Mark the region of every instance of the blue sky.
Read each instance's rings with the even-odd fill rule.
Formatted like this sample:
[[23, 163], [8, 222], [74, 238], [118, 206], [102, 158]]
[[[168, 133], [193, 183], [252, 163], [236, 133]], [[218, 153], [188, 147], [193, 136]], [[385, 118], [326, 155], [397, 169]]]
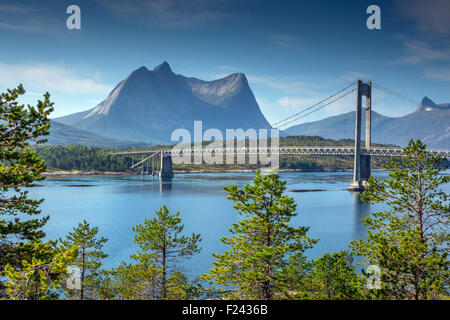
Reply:
[[[3, 47], [0, 51], [0, 90], [14, 86], [21, 81], [28, 92], [23, 102], [32, 103], [45, 91], [50, 91], [55, 102], [54, 117], [92, 108], [105, 97], [114, 86], [140, 66], [146, 66], [150, 69], [164, 61], [169, 62], [174, 72], [207, 80], [211, 80], [236, 72], [245, 72], [262, 111], [271, 123], [298, 112], [359, 78], [373, 81], [419, 101], [426, 95], [438, 103], [450, 102], [450, 0], [334, 1], [192, 0], [117, 0], [63, 1], [0, 0], [0, 35]], [[389, 116], [400, 116], [415, 110], [415, 106], [376, 91], [374, 93], [374, 110]], [[354, 109], [354, 97], [350, 96], [341, 102], [333, 104], [299, 122], [315, 120]], [[81, 7], [81, 30], [66, 30], [66, 9], [71, 3]], [[371, 3], [381, 7], [381, 30], [367, 30], [366, 25], [366, 9]]]

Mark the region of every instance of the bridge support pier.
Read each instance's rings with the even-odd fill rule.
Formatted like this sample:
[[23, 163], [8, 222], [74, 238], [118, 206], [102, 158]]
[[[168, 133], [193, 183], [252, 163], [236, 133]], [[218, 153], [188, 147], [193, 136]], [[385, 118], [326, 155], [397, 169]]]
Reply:
[[370, 155], [360, 155], [359, 158], [360, 158], [359, 163], [359, 169], [358, 171], [354, 169], [354, 175], [355, 173], [359, 175], [359, 179], [354, 179], [348, 188], [349, 190], [358, 192], [364, 190], [364, 188], [368, 186], [368, 181], [371, 175], [370, 159]]
[[171, 178], [174, 176], [172, 168], [172, 159], [171, 155], [164, 155], [164, 153], [165, 152], [161, 151], [161, 163], [160, 170], [158, 174], [159, 177], [166, 178]]
[[366, 148], [370, 148], [371, 140], [371, 82], [365, 83], [358, 79], [357, 86], [357, 94], [355, 124], [355, 141], [354, 162], [353, 179], [348, 189], [350, 190], [359, 192], [364, 190], [364, 186], [367, 186], [367, 182], [370, 176], [370, 156], [361, 154], [361, 150], [360, 146], [361, 142], [361, 128], [362, 106], [362, 96], [366, 96], [366, 111], [365, 115], [366, 117], [365, 140]]
[[363, 188], [368, 186], [368, 181], [371, 175], [370, 159], [370, 155], [361, 155], [360, 162], [360, 168], [361, 172], [360, 174]]

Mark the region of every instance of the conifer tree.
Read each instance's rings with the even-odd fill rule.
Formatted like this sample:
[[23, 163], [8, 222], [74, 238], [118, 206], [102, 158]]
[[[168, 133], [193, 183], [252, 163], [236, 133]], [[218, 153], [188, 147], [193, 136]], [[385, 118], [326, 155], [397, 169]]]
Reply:
[[270, 174], [263, 177], [258, 171], [252, 185], [247, 183], [243, 189], [238, 189], [236, 185], [232, 185], [222, 188], [229, 193], [228, 199], [233, 200], [238, 214], [246, 218], [230, 227], [231, 236], [221, 238], [222, 243], [230, 246], [230, 250], [222, 254], [212, 254], [216, 259], [209, 274], [203, 275], [202, 279], [209, 281], [214, 286], [218, 286], [214, 290], [231, 298], [268, 299], [282, 298], [286, 296], [282, 294], [292, 286], [285, 276], [292, 263], [302, 261], [304, 251], [312, 246], [318, 240], [307, 237], [308, 227], [293, 227], [289, 225], [291, 218], [295, 216], [296, 205], [294, 199], [284, 194], [286, 182], [281, 181], [278, 174]]
[[[24, 105], [18, 102], [19, 97], [25, 93], [24, 86], [20, 85], [16, 88], [0, 94], [0, 298], [6, 295], [3, 279], [4, 273], [7, 264], [11, 275], [12, 270], [20, 272], [23, 267], [23, 262], [31, 263], [36, 251], [38, 251], [41, 245], [40, 241], [45, 235], [41, 228], [48, 222], [48, 217], [41, 217], [39, 207], [43, 200], [30, 199], [27, 191], [22, 187], [31, 187], [35, 181], [43, 180], [41, 175], [45, 170], [44, 162], [29, 145], [42, 143], [46, 141], [43, 136], [48, 135], [50, 126], [49, 114], [53, 111], [53, 104], [50, 100], [49, 92], [44, 94], [44, 99], [38, 101], [36, 106]], [[45, 258], [53, 258], [49, 256]]]
[[353, 263], [353, 256], [346, 251], [331, 253], [327, 252], [318, 258], [312, 260], [308, 280], [309, 286], [306, 298], [311, 299], [332, 300], [337, 299], [341, 300], [354, 299], [360, 299], [362, 291], [362, 282], [355, 270]]
[[134, 240], [139, 247], [138, 253], [132, 257], [141, 261], [145, 260], [152, 269], [150, 273], [153, 276], [147, 280], [154, 284], [156, 278], [155, 298], [166, 299], [180, 298], [180, 291], [181, 287], [190, 288], [186, 283], [186, 278], [176, 268], [176, 264], [182, 260], [191, 258], [195, 254], [201, 251], [198, 245], [201, 240], [200, 235], [193, 233], [190, 237], [181, 235], [185, 226], [181, 224], [181, 219], [178, 212], [171, 214], [165, 205], [154, 213], [157, 215], [151, 219], [146, 219], [143, 224], [135, 226], [132, 230], [136, 233]]
[[5, 265], [5, 276], [7, 277], [6, 288], [7, 298], [15, 300], [59, 299], [59, 289], [66, 275], [68, 265], [74, 257], [76, 253], [76, 248], [67, 249], [62, 247], [57, 246], [57, 242], [50, 242], [44, 243], [35, 241], [32, 245], [31, 258], [29, 261], [23, 259], [21, 268], [14, 267], [10, 264]]
[[387, 207], [382, 211], [374, 213], [369, 217], [363, 219], [368, 228], [367, 240], [352, 241], [352, 247], [355, 254], [363, 256], [368, 264], [378, 266], [381, 270], [380, 289], [369, 290], [374, 298], [403, 299], [434, 299], [447, 292], [449, 283], [448, 256], [450, 238], [448, 233], [449, 211], [448, 194], [440, 188], [443, 184], [450, 182], [450, 176], [440, 174], [441, 170], [446, 170], [445, 159], [426, 151], [426, 147], [420, 140], [412, 141], [404, 148], [402, 157], [395, 157], [384, 167], [390, 172], [387, 179], [371, 177], [368, 186], [361, 197], [365, 201], [371, 203], [382, 203]]
[[101, 260], [109, 256], [102, 251], [103, 246], [107, 241], [107, 239], [103, 237], [98, 237], [98, 227], [91, 227], [87, 221], [83, 220], [73, 231], [69, 233], [65, 239], [60, 242], [67, 248], [76, 248], [77, 252], [72, 263], [80, 268], [80, 282], [81, 286], [80, 289], [67, 289], [69, 296], [78, 298], [81, 300], [95, 298], [96, 290], [100, 285], [100, 280], [102, 263]]
[[103, 286], [101, 296], [120, 300], [147, 300], [160, 298], [160, 273], [155, 263], [145, 260], [141, 255], [141, 259], [135, 263], [127, 263], [123, 262], [117, 267], [109, 271], [105, 281], [103, 281]]

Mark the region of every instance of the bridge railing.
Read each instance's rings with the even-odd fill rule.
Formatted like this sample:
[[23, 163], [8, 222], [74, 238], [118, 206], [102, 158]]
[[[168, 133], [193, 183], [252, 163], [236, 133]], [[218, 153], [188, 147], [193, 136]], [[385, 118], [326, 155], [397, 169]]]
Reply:
[[[331, 147], [290, 147], [268, 148], [252, 148], [248, 147], [240, 148], [233, 148], [229, 149], [225, 148], [199, 148], [167, 150], [162, 150], [164, 155], [180, 156], [188, 154], [192, 155], [207, 154], [268, 154], [291, 155], [346, 155], [350, 156], [354, 155], [354, 147], [329, 146]], [[402, 156], [403, 152], [401, 148], [378, 148], [361, 148], [361, 154], [375, 156]], [[142, 151], [126, 152], [112, 153], [116, 155], [134, 155], [153, 154], [160, 153], [161, 150], [157, 151]], [[450, 150], [429, 150], [430, 153], [450, 159]]]

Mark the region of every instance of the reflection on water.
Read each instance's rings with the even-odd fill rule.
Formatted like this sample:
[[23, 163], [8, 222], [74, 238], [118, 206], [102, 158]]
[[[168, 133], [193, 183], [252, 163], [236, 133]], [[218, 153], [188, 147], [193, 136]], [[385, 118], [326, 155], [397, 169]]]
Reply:
[[160, 192], [170, 192], [172, 189], [172, 178], [166, 177], [159, 177], [158, 179], [160, 188]]
[[357, 239], [358, 238], [365, 238], [366, 233], [367, 231], [362, 222], [364, 217], [368, 217], [370, 213], [370, 204], [363, 202], [360, 198], [360, 193], [354, 192], [352, 192], [354, 199], [354, 218], [355, 216], [353, 227], [353, 238]]
[[[212, 261], [211, 252], [221, 252], [226, 249], [220, 241], [221, 237], [228, 234], [228, 228], [240, 218], [233, 208], [233, 202], [225, 198], [227, 195], [221, 186], [232, 184], [242, 187], [254, 177], [254, 173], [213, 173], [211, 174], [192, 174], [176, 175], [172, 180], [162, 180], [158, 177], [148, 176], [50, 178], [42, 182], [43, 187], [30, 189], [31, 196], [46, 199], [42, 206], [43, 214], [52, 216], [46, 227], [47, 237], [53, 240], [64, 236], [84, 218], [91, 224], [99, 227], [101, 235], [109, 239], [104, 249], [110, 256], [105, 263], [107, 267], [117, 266], [122, 260], [127, 260], [136, 248], [133, 242], [132, 227], [153, 215], [156, 210], [165, 205], [173, 212], [179, 211], [187, 233], [202, 233], [202, 252], [184, 264], [184, 270], [192, 275], [208, 271]], [[353, 176], [349, 172], [335, 173], [307, 173], [292, 172], [279, 174], [287, 183], [286, 190], [301, 189], [321, 189], [325, 192], [287, 192], [297, 203], [297, 215], [292, 220], [293, 225], [310, 227], [309, 236], [320, 239], [316, 246], [306, 253], [311, 257], [316, 257], [327, 251], [335, 251], [347, 249], [350, 241], [359, 237], [364, 238], [366, 231], [360, 220], [376, 208], [360, 201], [357, 194], [345, 190]], [[87, 188], [82, 186], [96, 186]]]

